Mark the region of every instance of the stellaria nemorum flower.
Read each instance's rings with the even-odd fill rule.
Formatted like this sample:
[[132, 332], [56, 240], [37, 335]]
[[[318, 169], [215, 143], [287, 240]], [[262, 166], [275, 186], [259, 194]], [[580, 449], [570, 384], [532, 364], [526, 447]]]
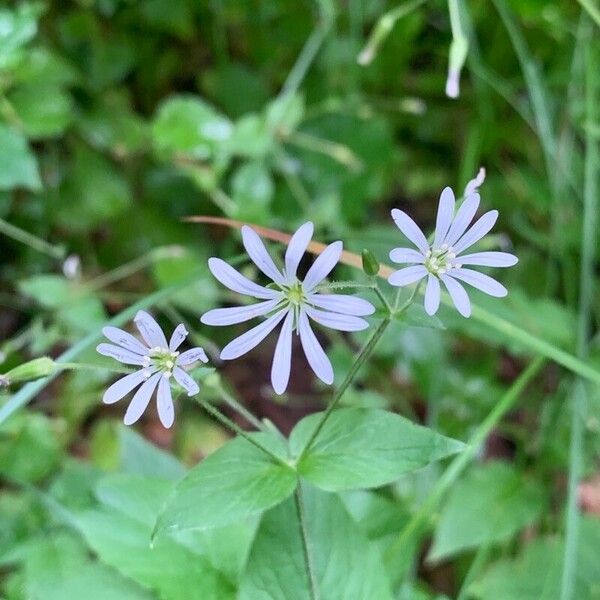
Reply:
[[311, 320], [323, 326], [342, 331], [358, 331], [368, 328], [368, 322], [361, 317], [373, 314], [375, 308], [368, 301], [354, 296], [320, 293], [317, 287], [329, 274], [339, 261], [343, 247], [341, 241], [333, 242], [317, 257], [301, 282], [297, 275], [298, 267], [312, 237], [314, 228], [312, 222], [307, 222], [298, 229], [290, 241], [285, 254], [285, 266], [281, 271], [275, 264], [257, 233], [249, 226], [242, 226], [243, 244], [250, 258], [256, 265], [272, 282], [268, 288], [252, 282], [219, 258], [209, 258], [209, 267], [214, 276], [224, 285], [233, 291], [262, 301], [246, 306], [214, 309], [204, 314], [201, 319], [204, 324], [220, 326], [236, 324], [258, 317], [266, 317], [262, 322], [226, 345], [222, 351], [221, 358], [225, 360], [235, 359], [253, 349], [272, 331], [283, 322], [276, 347], [271, 372], [272, 385], [277, 394], [285, 393], [290, 375], [293, 331], [297, 333], [308, 362], [317, 377], [327, 384], [333, 383], [334, 375], [331, 364], [311, 327]]
[[157, 389], [157, 407], [160, 420], [165, 427], [170, 428], [174, 421], [174, 409], [170, 385], [171, 375], [186, 390], [189, 396], [195, 395], [199, 390], [199, 386], [183, 368], [199, 361], [206, 363], [208, 359], [204, 350], [198, 346], [181, 353], [177, 350], [189, 334], [183, 324], [177, 325], [168, 343], [160, 326], [151, 315], [144, 311], [139, 311], [134, 319], [137, 328], [142, 336], [143, 342], [124, 330], [111, 326], [103, 328], [103, 334], [114, 344], [102, 343], [97, 346], [97, 350], [100, 354], [111, 357], [126, 365], [134, 365], [142, 368], [116, 381], [104, 392], [103, 403], [110, 404], [117, 402], [139, 386], [130, 403], [124, 418], [124, 424], [131, 425], [139, 419], [147, 407], [155, 390]]
[[470, 300], [460, 280], [492, 296], [503, 297], [508, 293], [505, 287], [493, 278], [463, 266], [509, 267], [517, 263], [519, 259], [511, 253], [490, 251], [461, 254], [483, 238], [493, 228], [498, 216], [498, 210], [492, 210], [485, 213], [469, 228], [480, 204], [480, 195], [473, 191], [483, 180], [485, 172], [481, 171], [467, 187], [467, 197], [455, 214], [455, 197], [451, 187], [446, 187], [441, 193], [433, 242], [429, 243], [422, 231], [409, 215], [398, 209], [393, 209], [391, 214], [398, 228], [417, 248], [395, 248], [390, 253], [390, 259], [396, 263], [412, 265], [394, 272], [387, 280], [394, 286], [405, 286], [427, 278], [424, 302], [426, 312], [431, 315], [437, 312], [440, 302], [440, 281], [445, 285], [455, 306], [461, 315], [469, 317], [471, 313]]

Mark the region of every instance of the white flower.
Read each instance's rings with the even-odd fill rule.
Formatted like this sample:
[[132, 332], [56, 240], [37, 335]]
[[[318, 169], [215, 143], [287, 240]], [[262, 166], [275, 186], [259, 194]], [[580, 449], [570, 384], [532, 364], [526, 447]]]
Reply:
[[324, 326], [343, 331], [356, 331], [366, 329], [369, 323], [360, 317], [372, 314], [376, 310], [369, 302], [357, 297], [333, 294], [322, 295], [315, 288], [326, 278], [339, 261], [342, 251], [342, 242], [338, 241], [331, 244], [318, 256], [301, 282], [297, 276], [298, 266], [312, 238], [313, 224], [309, 222], [301, 226], [292, 237], [285, 254], [285, 266], [282, 270], [278, 269], [256, 232], [248, 226], [242, 227], [243, 244], [249, 256], [256, 265], [273, 283], [274, 287], [263, 287], [249, 280], [219, 258], [209, 258], [209, 267], [214, 276], [224, 285], [235, 292], [253, 297], [262, 301], [251, 305], [211, 310], [202, 316], [201, 321], [209, 325], [223, 326], [244, 322], [257, 317], [267, 317], [264, 321], [226, 345], [221, 354], [223, 360], [235, 359], [253, 349], [272, 331], [283, 322], [276, 347], [271, 374], [272, 385], [277, 394], [284, 393], [288, 385], [291, 363], [292, 333], [296, 331], [309, 364], [316, 375], [326, 384], [332, 384], [335, 376], [330, 362], [311, 328], [310, 319]]
[[[471, 315], [471, 305], [467, 294], [459, 280], [464, 282], [492, 296], [502, 297], [507, 294], [506, 288], [493, 278], [473, 270], [464, 268], [463, 265], [499, 267], [510, 267], [518, 262], [517, 256], [504, 252], [478, 252], [470, 254], [461, 254], [483, 237], [493, 228], [498, 216], [498, 211], [492, 210], [484, 214], [469, 228], [479, 206], [480, 195], [474, 192], [468, 196], [455, 214], [455, 197], [451, 188], [445, 187], [440, 197], [433, 243], [430, 245], [422, 231], [410, 217], [401, 210], [393, 209], [391, 213], [396, 224], [402, 232], [418, 249], [396, 248], [390, 252], [390, 259], [397, 263], [412, 264], [393, 273], [388, 280], [393, 286], [406, 286], [427, 277], [424, 305], [427, 313], [432, 315], [437, 312], [440, 301], [440, 280], [444, 283], [459, 313], [466, 317]], [[473, 183], [473, 190], [484, 176], [481, 172]]]
[[141, 366], [141, 369], [118, 380], [107, 389], [103, 397], [103, 402], [107, 404], [115, 403], [139, 386], [130, 403], [124, 418], [124, 424], [131, 425], [139, 419], [147, 407], [157, 387], [157, 407], [160, 420], [165, 427], [170, 428], [174, 421], [174, 410], [170, 386], [170, 375], [187, 391], [189, 396], [195, 395], [199, 390], [197, 383], [181, 368], [199, 361], [206, 363], [208, 359], [203, 349], [199, 347], [181, 353], [177, 350], [188, 334], [184, 324], [177, 325], [168, 344], [162, 329], [151, 315], [143, 311], [138, 311], [134, 321], [145, 343], [127, 332], [115, 327], [104, 327], [102, 332], [113, 344], [102, 343], [97, 346], [97, 350], [100, 354], [111, 357], [124, 364]]

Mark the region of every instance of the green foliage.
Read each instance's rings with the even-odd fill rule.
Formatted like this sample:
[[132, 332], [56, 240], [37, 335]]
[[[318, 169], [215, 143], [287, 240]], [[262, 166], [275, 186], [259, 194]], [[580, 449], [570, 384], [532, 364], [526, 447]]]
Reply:
[[[418, 426], [397, 415], [382, 410], [349, 408], [336, 410], [327, 421], [313, 445], [308, 450], [298, 464], [299, 473], [314, 484], [328, 491], [336, 491], [359, 488], [377, 487], [397, 480], [401, 475], [423, 467], [430, 463], [460, 451], [465, 447], [461, 442], [444, 437], [427, 428]], [[307, 417], [297, 424], [290, 438], [290, 447], [293, 454], [298, 455], [302, 452], [316, 424], [322, 415], [317, 413]]]
[[[573, 393], [571, 372], [599, 382], [598, 247], [593, 220], [598, 182], [598, 30], [592, 2], [333, 2], [153, 0], [54, 2], [4, 2], [0, 10], [0, 367], [0, 407], [0, 597], [5, 600], [136, 599], [378, 599], [586, 600], [598, 597], [598, 532], [596, 513], [599, 395], [595, 386]], [[360, 369], [308, 452], [298, 458], [330, 398], [330, 389], [309, 377], [296, 340], [290, 388], [284, 397], [274, 397], [267, 383], [272, 351], [270, 340], [242, 361], [220, 364], [219, 351], [240, 329], [205, 328], [197, 319], [206, 309], [238, 303], [239, 298], [215, 283], [205, 261], [219, 255], [260, 283], [263, 276], [240, 256], [239, 236], [215, 225], [181, 222], [188, 215], [224, 216], [290, 232], [306, 220], [315, 222], [315, 241], [343, 240], [345, 249], [358, 255], [369, 247], [364, 269], [337, 266], [331, 278], [367, 286], [392, 249], [405, 241], [388, 217], [391, 207], [401, 207], [431, 234], [440, 189], [451, 184], [457, 197], [482, 164], [488, 170], [479, 211], [499, 208], [497, 232], [478, 243], [481, 250], [504, 249], [519, 255], [517, 267], [494, 273], [510, 291], [502, 300], [471, 290], [474, 318], [464, 319], [445, 304], [433, 319], [422, 309], [422, 288], [414, 304], [395, 318], [370, 358]], [[207, 399], [245, 429], [251, 422], [235, 412], [236, 399], [259, 417], [267, 432], [251, 434], [279, 459], [230, 434], [185, 397], [176, 398], [177, 422], [169, 433], [158, 426], [152, 402], [137, 432], [118, 424], [128, 398], [111, 407], [100, 405], [103, 392], [117, 377], [93, 351], [109, 318], [126, 328], [140, 305], [152, 311], [166, 330], [182, 321], [190, 331], [188, 342], [206, 347], [219, 378], [204, 384], [209, 369], [190, 372], [203, 384], [198, 400]], [[340, 386], [371, 332], [341, 333], [317, 329]], [[491, 425], [484, 444], [466, 449], [458, 440], [475, 439], [535, 354], [563, 365], [549, 364]], [[462, 69], [460, 97], [452, 100], [443, 95], [448, 63]], [[380, 287], [391, 304], [402, 305], [410, 289], [395, 297], [383, 280]], [[64, 361], [85, 363], [72, 373], [50, 361], [62, 354]], [[340, 290], [378, 302], [373, 290], [362, 287]], [[299, 522], [296, 493], [302, 489], [304, 523]], [[319, 590], [311, 592], [308, 562]], [[380, 306], [371, 327], [388, 313]]]
[[545, 505], [542, 489], [536, 483], [525, 479], [514, 469], [508, 465], [500, 462], [494, 462], [474, 469], [461, 481], [455, 486], [443, 508], [439, 523], [436, 528], [435, 538], [429, 556], [430, 560], [440, 560], [465, 550], [503, 541], [513, 536], [526, 526], [532, 524], [539, 516]]
[[[313, 569], [322, 600], [333, 600], [337, 598], [352, 598], [358, 600], [377, 599], [386, 600], [392, 598], [382, 567], [381, 560], [376, 548], [372, 546], [345, 510], [338, 497], [303, 485], [303, 495], [307, 517], [306, 527], [308, 540], [313, 556]], [[264, 515], [251, 551], [246, 573], [241, 583], [240, 599], [247, 600], [279, 599], [311, 600], [310, 585], [304, 564], [304, 554], [297, 509], [294, 500], [290, 498]]]
[[[263, 451], [241, 437], [229, 442], [189, 472], [175, 489], [157, 523], [157, 533], [173, 531], [200, 530], [224, 525], [253, 516], [281, 502], [293, 492], [298, 482], [293, 468], [276, 462]], [[286, 458], [285, 448], [279, 438], [266, 434], [253, 434], [253, 438], [264, 444], [285, 462]]]

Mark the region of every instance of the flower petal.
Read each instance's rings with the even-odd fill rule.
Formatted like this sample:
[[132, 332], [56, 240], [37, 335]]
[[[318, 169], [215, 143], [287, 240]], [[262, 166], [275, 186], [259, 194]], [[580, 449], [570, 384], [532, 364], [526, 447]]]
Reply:
[[438, 278], [430, 274], [428, 278], [427, 284], [425, 292], [424, 303], [425, 311], [430, 315], [434, 315], [438, 310], [440, 302], [440, 286]]
[[173, 425], [174, 419], [174, 408], [170, 386], [169, 380], [170, 379], [163, 374], [159, 380], [157, 394], [157, 407], [159, 419], [164, 427], [168, 429]]
[[448, 291], [455, 306], [461, 315], [468, 318], [471, 314], [471, 305], [467, 293], [461, 284], [450, 276], [443, 274], [440, 277]]
[[455, 206], [455, 198], [453, 190], [449, 187], [445, 187], [441, 194], [437, 213], [435, 234], [434, 239], [434, 247], [439, 247], [443, 242], [450, 228], [454, 216]]
[[224, 261], [218, 258], [213, 257], [208, 260], [209, 268], [216, 279], [229, 289], [235, 292], [261, 299], [272, 299], [276, 296], [278, 292], [259, 285], [245, 277]]
[[420, 250], [422, 254], [426, 254], [430, 247], [422, 231], [409, 215], [398, 209], [393, 209], [391, 212], [392, 217], [398, 227], [405, 236]]
[[96, 350], [101, 354], [115, 359], [124, 364], [141, 366], [144, 365], [144, 357], [140, 355], [113, 344], [102, 343], [97, 346]]
[[311, 318], [323, 326], [342, 331], [359, 331], [369, 328], [369, 323], [365, 320], [359, 317], [330, 312], [317, 309], [307, 306], [304, 307], [307, 316]]
[[292, 311], [289, 311], [283, 323], [279, 336], [275, 351], [271, 372], [271, 381], [275, 392], [279, 395], [283, 394], [287, 387], [289, 380], [291, 364], [292, 338], [292, 329], [294, 316]]
[[441, 244], [445, 243], [449, 246], [453, 246], [456, 241], [461, 237], [474, 217], [478, 209], [480, 201], [480, 197], [479, 194], [472, 194], [466, 198], [458, 210], [451, 226], [444, 240], [442, 240]]
[[281, 321], [289, 310], [286, 308], [273, 315], [261, 323], [232, 341], [223, 348], [220, 357], [224, 360], [231, 360], [237, 358], [250, 351], [262, 341]]
[[143, 369], [127, 375], [119, 379], [107, 388], [102, 399], [103, 403], [108, 404], [112, 404], [120, 400], [148, 378], [146, 370]]
[[506, 252], [488, 251], [484, 251], [460, 256], [456, 259], [460, 264], [465, 265], [485, 266], [494, 267], [509, 267], [514, 265], [518, 262], [518, 258], [514, 255]]
[[293, 235], [288, 245], [285, 255], [285, 274], [287, 282], [293, 282], [296, 277], [298, 266], [312, 238], [314, 227], [312, 222], [306, 222]]
[[173, 370], [173, 375], [176, 380], [187, 392], [188, 396], [192, 396], [198, 393], [200, 388], [195, 380], [187, 373], [182, 369], [177, 366], [175, 366]]
[[486, 175], [486, 169], [483, 167], [481, 167], [475, 177], [468, 182], [465, 188], [463, 195], [465, 197], [477, 192], [479, 188], [483, 183], [485, 179]]
[[341, 241], [337, 241], [328, 245], [325, 249], [316, 259], [308, 271], [303, 283], [303, 290], [308, 293], [313, 290], [316, 285], [326, 278], [339, 261], [343, 249], [343, 245]]
[[252, 319], [256, 317], [264, 315], [274, 310], [277, 305], [280, 301], [279, 297], [278, 299], [270, 300], [247, 306], [222, 308], [210, 310], [201, 317], [201, 322], [208, 325], [219, 326], [229, 325], [244, 322]]
[[301, 310], [299, 314], [298, 329], [303, 350], [307, 360], [313, 371], [320, 380], [329, 385], [333, 384], [334, 378], [333, 368], [330, 361], [321, 346], [311, 327], [308, 319], [304, 310]]
[[135, 315], [134, 322], [140, 333], [146, 342], [151, 347], [167, 348], [168, 346], [166, 338], [161, 328], [154, 318], [147, 312], [141, 310]]
[[159, 372], [147, 379], [137, 391], [127, 409], [124, 419], [124, 425], [131, 425], [139, 419], [149, 404], [151, 397], [163, 374]]
[[284, 283], [284, 277], [276, 266], [257, 233], [249, 226], [244, 225], [241, 229], [243, 244], [249, 256], [259, 269], [268, 277], [276, 283]]
[[177, 349], [186, 338], [189, 333], [183, 323], [177, 326], [173, 332], [170, 339], [169, 344], [169, 350], [174, 353]]
[[457, 268], [451, 270], [449, 273], [450, 276], [458, 279], [484, 292], [489, 295], [496, 297], [505, 297], [508, 293], [507, 289], [500, 283], [491, 277], [473, 270], [467, 269]]
[[307, 295], [308, 302], [317, 307], [330, 311], [348, 315], [361, 316], [367, 316], [373, 314], [376, 309], [371, 303], [359, 297], [339, 294], [324, 294], [312, 293]]
[[399, 264], [424, 263], [425, 259], [424, 255], [420, 252], [413, 249], [405, 248], [395, 248], [390, 251], [389, 256], [392, 261]]
[[421, 265], [412, 266], [401, 269], [392, 273], [388, 279], [388, 281], [391, 285], [398, 286], [403, 286], [408, 285], [420, 280], [428, 274], [427, 269]]
[[195, 347], [180, 354], [175, 360], [175, 364], [181, 366], [186, 366], [194, 363], [200, 361], [204, 363], [208, 363], [208, 358], [203, 348], [199, 347]]
[[102, 330], [103, 335], [112, 342], [126, 349], [143, 356], [147, 355], [149, 348], [132, 335], [122, 329], [110, 326], [106, 326]]
[[461, 252], [476, 243], [488, 233], [494, 226], [498, 217], [498, 210], [493, 210], [486, 213], [476, 221], [472, 227], [454, 244], [454, 250], [456, 254]]

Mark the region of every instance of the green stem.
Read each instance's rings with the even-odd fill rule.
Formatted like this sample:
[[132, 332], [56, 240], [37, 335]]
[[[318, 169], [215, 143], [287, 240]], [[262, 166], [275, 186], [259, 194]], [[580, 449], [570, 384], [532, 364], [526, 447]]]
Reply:
[[183, 250], [180, 246], [167, 246], [157, 248], [120, 266], [89, 281], [85, 285], [86, 291], [97, 291], [115, 282], [130, 276], [162, 259], [182, 256]]
[[103, 371], [107, 371], [124, 374], [129, 374], [135, 371], [124, 367], [116, 367], [83, 363], [65, 362], [60, 362], [62, 363], [57, 363], [56, 367], [61, 371], [70, 370], [86, 370]]
[[61, 260], [66, 254], [65, 249], [60, 246], [55, 246], [50, 244], [44, 240], [0, 218], [0, 232], [22, 243], [39, 252], [47, 255], [55, 259]]
[[525, 388], [541, 369], [544, 359], [540, 357], [534, 360], [516, 380], [491, 411], [475, 432], [469, 441], [466, 449], [455, 458], [446, 469], [435, 485], [427, 498], [418, 511], [400, 533], [398, 537], [391, 546], [387, 549], [385, 559], [391, 561], [402, 555], [404, 549], [409, 545], [411, 540], [420, 533], [421, 529], [429, 520], [430, 516], [436, 509], [441, 499], [465, 468], [475, 456], [481, 444], [516, 401]]
[[266, 430], [265, 425], [243, 405], [219, 382], [217, 389], [225, 403], [231, 408], [239, 414], [254, 427], [258, 430]]
[[391, 321], [390, 316], [387, 316], [379, 325], [371, 337], [364, 346], [356, 358], [340, 387], [336, 391], [332, 400], [313, 431], [298, 458], [297, 461], [299, 463], [310, 448], [318, 436], [324, 425], [342, 397], [346, 390], [350, 385], [360, 368], [369, 357]]
[[287, 468], [291, 468], [288, 463], [241, 428], [233, 421], [227, 417], [211, 404], [207, 401], [197, 396], [193, 397], [203, 409], [222, 424], [236, 434], [242, 437], [257, 448], [266, 454], [277, 463], [282, 465]]
[[[580, 281], [580, 296], [577, 335], [577, 353], [580, 358], [586, 358], [588, 353], [588, 342], [591, 325], [591, 312], [593, 300], [594, 266], [596, 247], [596, 217], [598, 209], [598, 178], [600, 171], [600, 151], [598, 143], [589, 125], [586, 130], [585, 142], [586, 146], [585, 159], [584, 202]], [[565, 546], [560, 599], [569, 600], [574, 597], [577, 563], [579, 528], [578, 487], [583, 468], [583, 437], [586, 406], [586, 391], [584, 381], [577, 380], [572, 398], [572, 408], [568, 487], [567, 497]], [[586, 81], [586, 116], [588, 124], [598, 122], [598, 82], [600, 81], [594, 47], [590, 38], [590, 27], [588, 27], [588, 42]]]
[[490, 543], [482, 545], [478, 550], [469, 568], [457, 597], [456, 600], [466, 600], [469, 588], [471, 584], [479, 574], [483, 565], [491, 554]]
[[312, 555], [304, 506], [301, 486], [300, 482], [295, 491], [294, 496], [299, 524], [299, 529], [302, 542], [303, 551], [309, 584], [311, 600], [319, 600], [320, 595]]
[[334, 21], [334, 16], [324, 7], [324, 3], [321, 3], [321, 14], [319, 18], [319, 22], [307, 40], [298, 57], [294, 65], [290, 71], [278, 97], [280, 98], [295, 94], [299, 88], [315, 58], [329, 31]]
[[376, 281], [375, 281], [372, 288], [382, 303], [388, 314], [393, 314], [394, 310], [385, 296], [380, 289]]

